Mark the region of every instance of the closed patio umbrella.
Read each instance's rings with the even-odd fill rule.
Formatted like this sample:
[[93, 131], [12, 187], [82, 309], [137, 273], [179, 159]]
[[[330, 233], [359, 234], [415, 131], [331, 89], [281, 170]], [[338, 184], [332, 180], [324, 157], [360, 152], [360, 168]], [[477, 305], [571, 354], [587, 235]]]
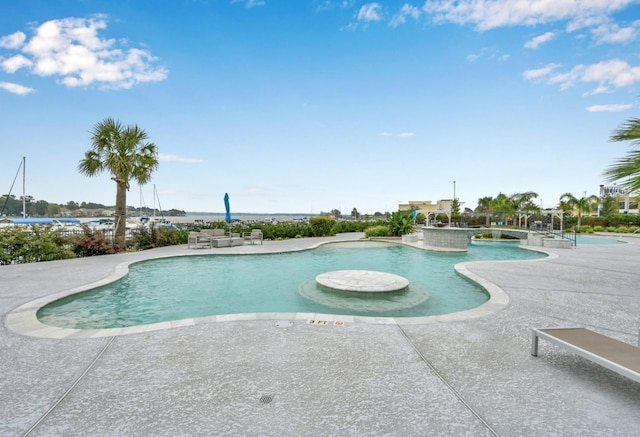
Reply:
[[229, 229], [229, 236], [230, 240], [232, 238], [231, 229], [230, 225], [232, 220], [231, 217], [230, 208], [229, 197], [228, 193], [225, 193], [224, 199], [225, 209], [225, 221], [228, 225]]
[[226, 214], [225, 215], [225, 222], [228, 224], [230, 224], [232, 219], [231, 218], [230, 208], [229, 197], [228, 193], [225, 193], [224, 200]]

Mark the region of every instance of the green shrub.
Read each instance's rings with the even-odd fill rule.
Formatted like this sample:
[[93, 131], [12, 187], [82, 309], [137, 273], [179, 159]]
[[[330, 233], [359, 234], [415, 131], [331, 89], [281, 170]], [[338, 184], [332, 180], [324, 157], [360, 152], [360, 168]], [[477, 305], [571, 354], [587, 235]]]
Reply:
[[157, 229], [155, 245], [157, 247], [169, 246], [173, 245], [186, 244], [188, 241], [188, 231], [184, 230], [181, 230], [174, 228], [161, 227]]
[[309, 225], [311, 228], [312, 235], [315, 237], [321, 237], [334, 235], [333, 230], [335, 224], [335, 220], [331, 218], [319, 216], [320, 217], [314, 217], [309, 220]]
[[339, 233], [358, 232], [364, 232], [365, 230], [373, 225], [382, 224], [382, 222], [378, 222], [372, 223], [367, 221], [363, 221], [357, 220], [353, 221], [349, 220], [350, 221], [339, 221], [335, 223], [333, 230], [335, 234]]
[[606, 232], [616, 232], [616, 227], [610, 226], [606, 228]]
[[61, 230], [54, 230], [38, 226], [31, 226], [30, 228], [14, 227], [5, 228], [0, 230], [0, 264], [24, 263], [74, 258], [73, 252], [67, 248], [68, 242], [62, 235]]
[[367, 228], [365, 231], [365, 235], [367, 238], [376, 237], [384, 237], [391, 236], [391, 231], [389, 227], [384, 225], [378, 225]]
[[606, 224], [608, 227], [629, 226], [640, 226], [640, 214], [612, 214], [605, 217]]
[[594, 226], [593, 228], [594, 232], [601, 232], [605, 231], [605, 228], [602, 226]]
[[136, 227], [135, 229], [131, 230], [131, 239], [127, 242], [127, 246], [133, 250], [145, 250], [150, 249], [156, 247], [157, 233], [157, 228], [153, 224], [148, 227], [141, 225]]
[[105, 238], [105, 235], [99, 231], [93, 231], [86, 227], [84, 229], [84, 235], [73, 240], [73, 252], [79, 257], [84, 257], [102, 255], [113, 254], [119, 251], [117, 247], [112, 242]]

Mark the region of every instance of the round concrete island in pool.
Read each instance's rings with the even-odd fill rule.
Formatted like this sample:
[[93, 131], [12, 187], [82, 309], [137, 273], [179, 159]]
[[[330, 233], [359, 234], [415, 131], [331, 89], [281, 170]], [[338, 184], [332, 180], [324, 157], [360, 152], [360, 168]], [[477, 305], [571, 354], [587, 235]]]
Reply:
[[401, 291], [406, 289], [409, 285], [409, 280], [398, 275], [383, 272], [363, 270], [342, 270], [338, 271], [327, 272], [316, 276], [316, 282], [320, 285], [327, 288], [335, 290], [358, 293], [384, 293]]

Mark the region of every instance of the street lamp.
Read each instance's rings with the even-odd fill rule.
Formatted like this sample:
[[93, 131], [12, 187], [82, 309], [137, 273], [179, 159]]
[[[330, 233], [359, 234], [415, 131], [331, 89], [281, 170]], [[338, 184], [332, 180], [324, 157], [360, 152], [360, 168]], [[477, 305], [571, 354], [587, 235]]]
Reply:
[[454, 179], [453, 184], [453, 198], [455, 201], [456, 197], [456, 182]]

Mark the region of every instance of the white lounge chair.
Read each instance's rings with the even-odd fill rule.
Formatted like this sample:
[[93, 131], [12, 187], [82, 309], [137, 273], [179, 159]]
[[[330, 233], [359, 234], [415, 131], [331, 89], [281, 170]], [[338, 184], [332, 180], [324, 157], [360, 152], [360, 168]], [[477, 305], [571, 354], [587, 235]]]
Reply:
[[[640, 348], [600, 334], [585, 328], [550, 328], [546, 329], [532, 329], [532, 344], [531, 355], [538, 356], [538, 339], [542, 338], [600, 365], [635, 381], [640, 383]], [[640, 347], [640, 337], [638, 343]]]

